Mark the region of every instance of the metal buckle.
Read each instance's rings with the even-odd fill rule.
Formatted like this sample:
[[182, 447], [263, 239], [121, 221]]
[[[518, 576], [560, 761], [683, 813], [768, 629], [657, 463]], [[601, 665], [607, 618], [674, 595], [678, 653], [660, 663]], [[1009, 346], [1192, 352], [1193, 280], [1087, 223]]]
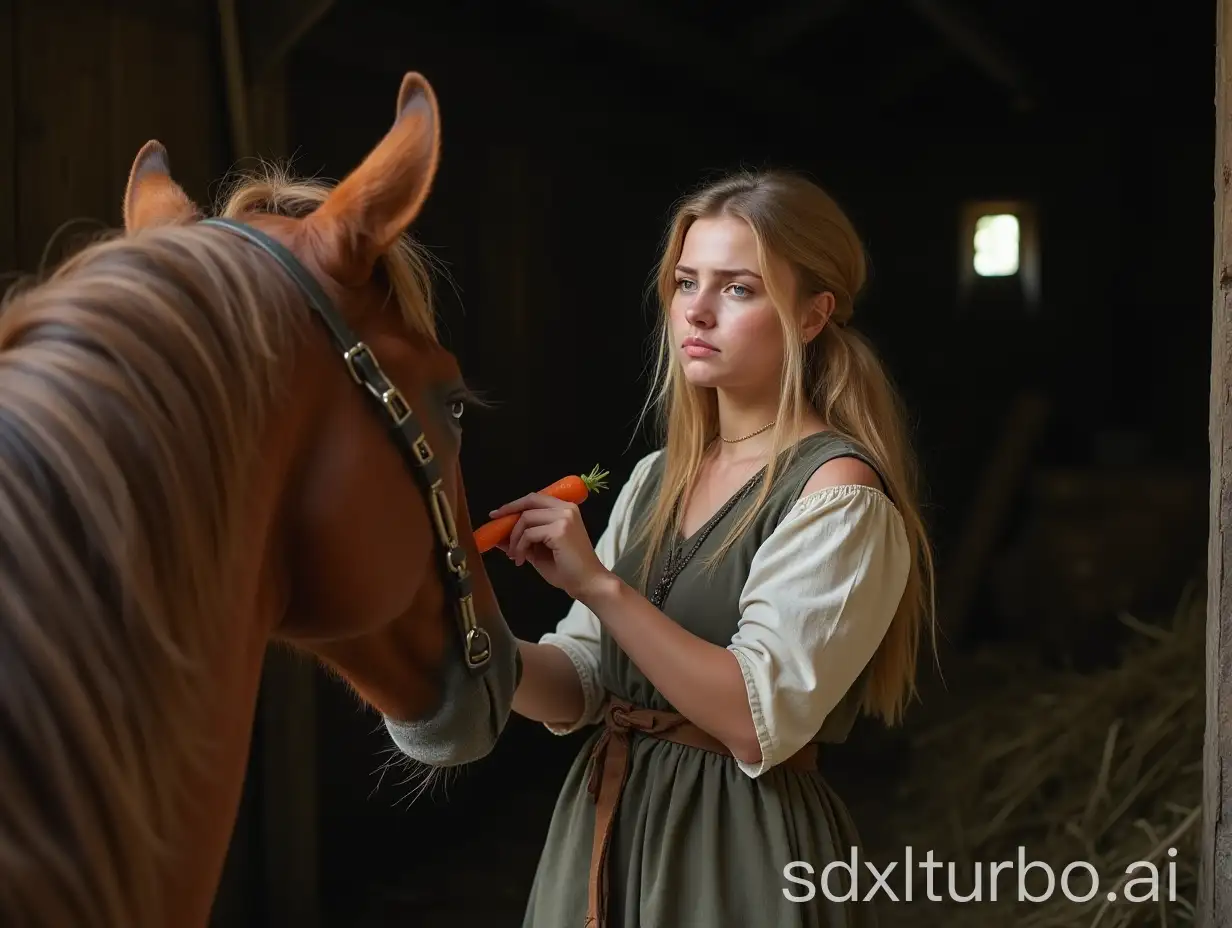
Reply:
[[451, 550], [458, 547], [455, 525], [451, 509], [442, 488], [442, 482], [439, 478], [431, 485], [430, 492], [431, 506], [435, 524], [439, 537], [446, 548]]
[[[467, 631], [465, 642], [465, 652], [468, 665], [471, 669], [477, 669], [483, 666], [491, 659], [491, 639], [487, 632], [476, 624], [472, 624]], [[468, 595], [464, 603], [464, 612], [468, 611], [471, 623], [475, 622], [473, 605]]]
[[[347, 350], [343, 356], [353, 379], [379, 399], [395, 425], [401, 426], [412, 416], [413, 410], [400, 391], [387, 376], [373, 352], [364, 342], [357, 342], [353, 347]], [[378, 380], [375, 384], [360, 366], [361, 361], [365, 361], [370, 365]]]
[[415, 440], [411, 442], [411, 448], [418, 462], [422, 466], [430, 462], [435, 456], [430, 444], [423, 433], [421, 433]]
[[353, 347], [347, 350], [343, 356], [353, 379], [362, 386], [369, 386], [368, 382], [357, 364], [357, 359], [366, 357], [378, 371], [382, 371], [372, 351], [363, 341], [356, 343]]
[[396, 387], [392, 386], [380, 396], [381, 401], [395, 424], [400, 425], [407, 421], [412, 415], [412, 409]]

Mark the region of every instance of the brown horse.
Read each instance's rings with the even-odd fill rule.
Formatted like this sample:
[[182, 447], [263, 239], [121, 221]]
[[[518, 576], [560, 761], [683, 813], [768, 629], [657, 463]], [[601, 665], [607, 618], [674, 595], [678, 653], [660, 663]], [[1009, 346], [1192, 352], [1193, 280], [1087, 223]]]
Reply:
[[438, 343], [406, 230], [429, 192], [438, 160], [439, 113], [430, 85], [412, 73], [401, 84], [394, 126], [358, 168], [333, 190], [252, 180], [236, 189], [221, 217], [206, 219], [171, 178], [162, 146], [149, 142], [134, 161], [124, 202], [125, 235], [91, 245], [39, 284], [12, 296], [0, 318], [0, 924], [33, 928], [191, 928], [206, 924], [241, 794], [263, 657], [271, 640], [311, 652], [380, 713], [402, 752], [437, 767], [484, 757], [505, 727], [520, 665], [472, 537], [458, 460], [465, 389], [454, 358]]

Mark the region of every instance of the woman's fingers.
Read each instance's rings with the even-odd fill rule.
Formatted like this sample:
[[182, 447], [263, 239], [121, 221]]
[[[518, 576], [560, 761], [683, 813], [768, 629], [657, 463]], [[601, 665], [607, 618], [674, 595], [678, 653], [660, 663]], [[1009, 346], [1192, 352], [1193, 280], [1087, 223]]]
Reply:
[[545, 543], [557, 535], [558, 529], [555, 520], [546, 523], [528, 527], [522, 532], [516, 545], [511, 546], [511, 555], [516, 563], [520, 565], [526, 558], [532, 546]]
[[508, 503], [489, 513], [489, 518], [498, 518], [502, 516], [518, 512], [524, 512], [530, 509], [557, 509], [566, 508], [574, 504], [539, 493], [532, 493]]
[[542, 525], [560, 518], [559, 511], [542, 509], [530, 509], [522, 512], [510, 533], [507, 553], [515, 551], [521, 536], [529, 527]]

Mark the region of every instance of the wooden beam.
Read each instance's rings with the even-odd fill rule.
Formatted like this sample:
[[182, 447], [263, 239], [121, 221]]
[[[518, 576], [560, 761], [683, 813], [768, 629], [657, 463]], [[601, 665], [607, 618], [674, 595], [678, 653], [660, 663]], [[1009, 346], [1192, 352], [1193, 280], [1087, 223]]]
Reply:
[[953, 62], [953, 53], [948, 47], [940, 45], [924, 45], [907, 52], [878, 77], [869, 77], [869, 96], [873, 104], [880, 107], [891, 107], [910, 99], [922, 89], [926, 83]]
[[222, 73], [232, 152], [236, 159], [242, 159], [252, 154], [252, 142], [249, 117], [248, 93], [244, 52], [236, 0], [217, 0], [222, 58]]
[[1204, 749], [1203, 817], [1197, 924], [1200, 928], [1232, 928], [1232, 771], [1227, 770], [1232, 757], [1232, 60], [1232, 0], [1219, 0], [1217, 7], [1216, 106], [1212, 355], [1209, 420], [1210, 480], [1206, 662], [1206, 723]]
[[16, 0], [0, 0], [0, 295], [11, 281], [10, 275], [19, 269], [17, 250], [17, 142], [16, 117], [17, 97], [15, 75]]
[[1035, 104], [1032, 82], [1023, 68], [1009, 51], [967, 13], [957, 7], [949, 0], [907, 0], [908, 5], [957, 50], [994, 81], [1003, 85], [1013, 93], [1015, 106], [1021, 109], [1033, 108]]
[[127, 14], [152, 24], [175, 27], [183, 27], [199, 30], [210, 27], [212, 8], [208, 0], [108, 0], [104, 3], [99, 0], [58, 0], [66, 10], [70, 7], [92, 11], [107, 10], [116, 14]]
[[850, 7], [850, 0], [800, 0], [796, 3], [772, 15], [754, 27], [749, 44], [752, 58], [765, 60], [783, 53], [803, 39], [808, 34], [815, 31]]
[[16, 30], [12, 40], [17, 54], [0, 65], [15, 70], [18, 123], [15, 134], [17, 215], [20, 221], [17, 236], [18, 268], [27, 273], [50, 269], [71, 251], [118, 220], [120, 185], [106, 146], [110, 136], [112, 99], [108, 93], [112, 68], [111, 13], [106, 5], [79, 6], [66, 0], [17, 0]]
[[949, 563], [944, 584], [944, 632], [947, 638], [957, 641], [965, 633], [969, 615], [998, 534], [1003, 528], [1015, 495], [1021, 486], [1029, 467], [1030, 457], [1043, 433], [1051, 411], [1051, 403], [1046, 395], [1027, 389], [1017, 396], [1006, 416], [999, 440], [982, 474], [958, 543]]
[[724, 61], [708, 67], [706, 56], [682, 55], [678, 37], [684, 27], [664, 12], [662, 6], [641, 5], [628, 0], [541, 0], [546, 5], [594, 32], [640, 51], [657, 64], [727, 93], [733, 94], [758, 107], [783, 110], [797, 116], [817, 110], [817, 95], [804, 86], [788, 78], [759, 71], [755, 79], [745, 80], [742, 70]]
[[[668, 38], [681, 28], [660, 13], [630, 12], [632, 27], [620, 20], [618, 5], [610, 0], [539, 0], [542, 4], [563, 14], [588, 30], [641, 51], [650, 61], [703, 89], [717, 90], [758, 115], [767, 113], [788, 115], [799, 120], [830, 118], [839, 105], [794, 81], [760, 73], [746, 81], [739, 69], [715, 67], [696, 70], [693, 59], [683, 60]], [[318, 32], [301, 44], [316, 57], [400, 75], [410, 68], [423, 68], [424, 60], [444, 60], [440, 47], [442, 31], [437, 26], [416, 28], [410, 14], [399, 7], [357, 3], [352, 12], [333, 23], [328, 34]], [[518, 55], [508, 52], [509, 67], [523, 71], [522, 60], [529, 56], [524, 42]], [[460, 38], [450, 44], [474, 49], [486, 40], [479, 34], [473, 42]], [[500, 52], [487, 44], [482, 54], [490, 61]], [[536, 49], [541, 57], [552, 55], [545, 40]], [[415, 51], [418, 42], [423, 50]]]
[[158, 18], [123, 3], [112, 7], [110, 32], [95, 41], [109, 45], [110, 97], [113, 102], [107, 123], [110, 157], [112, 215], [106, 218], [119, 221], [123, 190], [133, 158], [148, 139], [156, 138], [167, 147], [173, 174], [192, 199], [204, 203], [222, 166], [219, 145], [226, 128], [211, 96], [201, 92], [201, 88], [218, 86], [214, 30], [209, 28], [210, 0], [197, 0], [196, 23], [190, 25], [187, 8], [173, 5], [184, 18]]
[[[254, 768], [260, 781], [259, 804], [265, 857], [263, 870], [266, 919], [264, 924], [273, 928], [316, 928], [320, 923], [319, 832], [316, 733], [316, 663], [279, 647], [271, 647], [265, 660], [259, 704], [259, 736], [254, 745]], [[234, 161], [256, 156], [271, 160], [285, 160], [289, 148], [284, 61], [267, 67], [256, 80], [246, 65], [236, 0], [217, 0]]]
[[[594, 32], [641, 51], [659, 62], [669, 62], [680, 57], [680, 46], [677, 38], [681, 27], [660, 10], [645, 9], [627, 0], [544, 0], [544, 4]], [[695, 57], [689, 57], [688, 64], [693, 67], [699, 63]]]
[[272, 72], [285, 61], [288, 54], [311, 29], [335, 5], [335, 0], [253, 0], [244, 4], [239, 17], [244, 54], [248, 65], [247, 78], [255, 83]]
[[290, 154], [288, 103], [285, 66], [281, 65], [267, 71], [258, 79], [249, 81], [247, 89], [247, 108], [250, 137], [253, 153], [267, 159], [282, 161], [288, 158]]
[[259, 709], [261, 716], [260, 754], [262, 827], [264, 838], [264, 885], [267, 927], [272, 928], [317, 928], [321, 923], [319, 868], [319, 831], [316, 733], [315, 664], [308, 658], [271, 647], [265, 663]]

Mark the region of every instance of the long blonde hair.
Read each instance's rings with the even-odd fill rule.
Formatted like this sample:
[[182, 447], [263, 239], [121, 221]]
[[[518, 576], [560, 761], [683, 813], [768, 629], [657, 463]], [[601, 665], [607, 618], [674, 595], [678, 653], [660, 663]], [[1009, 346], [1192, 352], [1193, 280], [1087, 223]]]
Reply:
[[[915, 691], [915, 671], [921, 626], [927, 622], [935, 644], [934, 561], [918, 502], [916, 465], [899, 396], [871, 344], [849, 326], [856, 298], [867, 280], [866, 255], [854, 227], [833, 198], [806, 178], [783, 171], [759, 173], [739, 172], [699, 190], [679, 204], [671, 221], [656, 275], [659, 315], [654, 383], [646, 404], [656, 406], [665, 459], [659, 493], [639, 531], [643, 545], [642, 577], [648, 577], [664, 540], [679, 529], [684, 499], [698, 477], [719, 425], [715, 391], [689, 384], [671, 346], [669, 311], [676, 285], [675, 271], [690, 225], [701, 218], [736, 217], [748, 223], [756, 240], [767, 292], [780, 315], [785, 351], [780, 404], [772, 432], [773, 450], [758, 493], [710, 560], [717, 561], [752, 523], [771, 490], [775, 472], [794, 456], [805, 414], [813, 407], [833, 431], [853, 441], [871, 458], [903, 520], [913, 557], [904, 595], [886, 635], [871, 662], [861, 708], [895, 725]], [[836, 304], [829, 322], [812, 342], [805, 346], [799, 336], [798, 295], [831, 293]], [[773, 273], [772, 255], [787, 263], [793, 275], [789, 280]]]

